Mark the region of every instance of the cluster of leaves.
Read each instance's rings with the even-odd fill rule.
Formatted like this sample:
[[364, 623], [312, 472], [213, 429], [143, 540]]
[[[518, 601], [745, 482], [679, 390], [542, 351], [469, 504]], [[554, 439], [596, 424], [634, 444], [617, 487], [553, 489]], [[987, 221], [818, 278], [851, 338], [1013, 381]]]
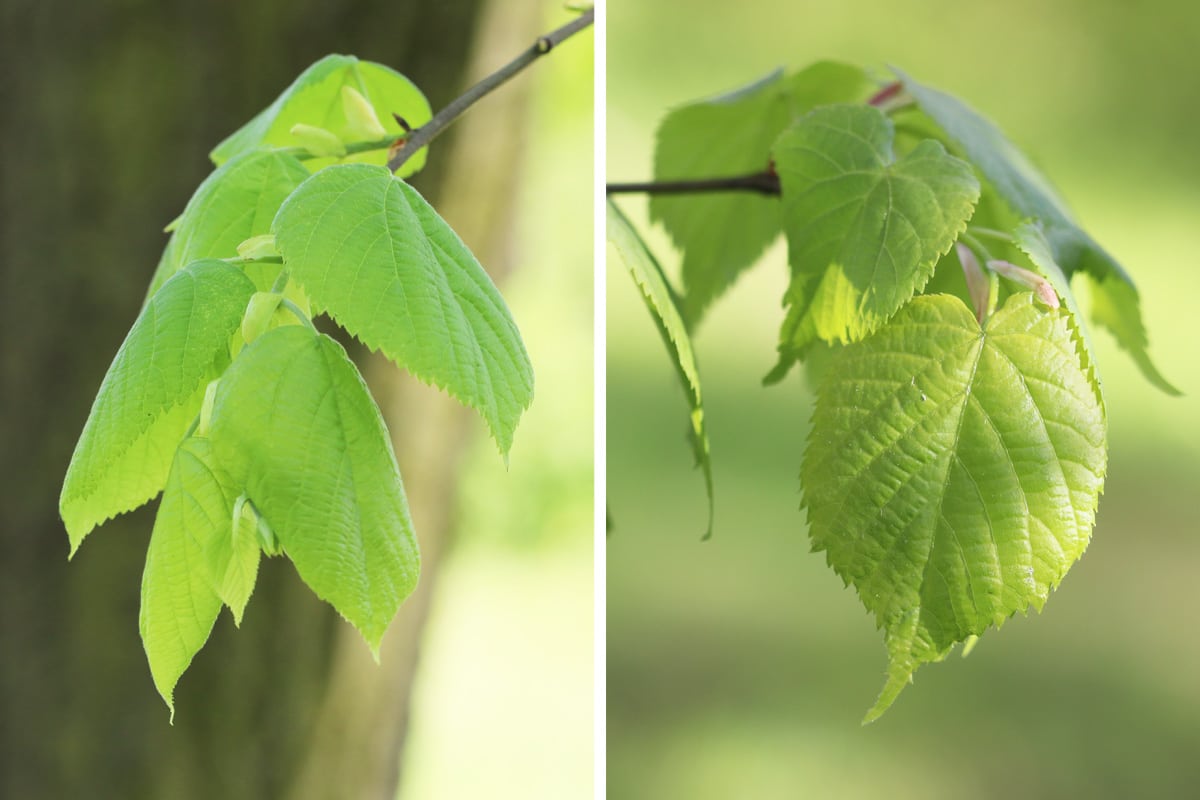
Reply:
[[995, 126], [958, 100], [899, 73], [883, 88], [858, 67], [824, 61], [794, 74], [775, 73], [734, 93], [672, 110], [659, 127], [654, 174], [660, 182], [762, 173], [778, 179], [778, 197], [747, 192], [652, 196], [650, 210], [682, 252], [682, 291], [676, 292], [633, 229], [610, 202], [610, 236], [621, 250], [674, 357], [691, 404], [696, 453], [708, 482], [711, 530], [711, 477], [699, 383], [689, 336], [707, 308], [782, 233], [787, 239], [791, 277], [779, 343], [779, 364], [765, 379], [772, 384], [802, 360], [817, 387], [817, 402], [800, 475], [811, 540], [883, 628], [890, 660], [886, 686], [866, 719], [875, 719], [888, 708], [918, 668], [1032, 606], [1038, 610], [1088, 544], [1106, 469], [1106, 417], [1101, 382], [1073, 288], [1090, 283], [1093, 322], [1111, 331], [1154, 385], [1176, 394], [1150, 361], [1135, 286], [1121, 266], [1078, 226], [1048, 183]]
[[337, 342], [313, 328], [311, 315], [326, 314], [356, 338], [424, 381], [438, 386], [481, 413], [502, 453], [507, 455], [518, 420], [532, 399], [533, 373], [517, 327], [499, 293], [470, 251], [420, 194], [401, 179], [421, 168], [424, 150], [405, 163], [396, 176], [385, 165], [390, 145], [405, 135], [393, 113], [415, 128], [432, 117], [425, 97], [404, 76], [379, 65], [333, 54], [312, 65], [266, 109], [212, 150], [216, 170], [202, 183], [175, 222], [146, 301], [101, 386], [65, 477], [60, 503], [73, 554], [93, 527], [162, 493], [143, 574], [140, 628], [155, 684], [173, 712], [173, 687], [208, 637], [223, 603], [239, 623], [254, 586], [261, 555], [287, 555], [307, 584], [361, 632], [376, 657], [384, 631], [418, 580], [419, 554], [399, 472], [383, 420], [358, 371]]

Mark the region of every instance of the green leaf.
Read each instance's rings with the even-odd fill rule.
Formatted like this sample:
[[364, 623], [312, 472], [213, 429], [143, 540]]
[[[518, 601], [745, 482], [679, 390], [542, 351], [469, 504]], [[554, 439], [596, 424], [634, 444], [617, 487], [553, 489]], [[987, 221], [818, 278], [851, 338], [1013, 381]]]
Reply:
[[788, 239], [792, 278], [785, 300], [791, 305], [781, 335], [781, 349], [798, 353], [817, 340], [845, 343], [871, 334], [926, 284], [939, 258], [949, 250], [971, 217], [980, 187], [969, 165], [947, 154], [941, 143], [927, 139], [898, 161], [893, 155], [893, 124], [878, 109], [868, 106], [835, 105], [813, 110], [779, 138], [774, 151], [782, 186], [784, 228]]
[[1010, 141], [989, 121], [953, 96], [920, 84], [899, 70], [895, 70], [920, 107], [945, 131], [950, 140], [978, 169], [999, 194], [1019, 215], [1041, 221], [1055, 261], [1069, 280], [1078, 270], [1087, 273], [1099, 290], [1095, 298], [1094, 321], [1110, 329], [1122, 347], [1128, 350], [1147, 379], [1164, 392], [1177, 396], [1180, 392], [1166, 380], [1152, 363], [1147, 352], [1148, 340], [1141, 317], [1138, 295], [1131, 279], [1117, 261], [1080, 228], [1048, 181]]
[[307, 584], [360, 631], [376, 655], [384, 632], [401, 604], [415, 587], [419, 569], [419, 556], [401, 480], [384, 423], [356, 368], [335, 341], [304, 326], [290, 326], [273, 329], [246, 346], [221, 380], [214, 405], [211, 434], [214, 455], [236, 485], [245, 492]]
[[[348, 142], [355, 140], [361, 126], [347, 117], [341, 93], [343, 85], [355, 89], [370, 103], [388, 134], [399, 138], [405, 134], [392, 115], [399, 114], [414, 130], [429, 121], [433, 115], [426, 98], [407, 78], [386, 66], [344, 55], [329, 55], [310, 66], [268, 107], [218, 145], [210, 155], [215, 164], [221, 164], [241, 153], [266, 146], [292, 146], [298, 144], [290, 132], [293, 125], [300, 123], [327, 129]], [[413, 174], [423, 168], [428, 148], [422, 148], [398, 172], [402, 177]], [[380, 150], [348, 157], [347, 160], [382, 165], [388, 160], [386, 151]], [[315, 169], [328, 164], [328, 159], [309, 163]]]
[[254, 589], [259, 564], [262, 553], [256, 531], [257, 520], [252, 514], [242, 513], [232, 522], [229, 540], [229, 554], [224, 570], [218, 574], [219, 580], [215, 587], [218, 595], [231, 610], [236, 625], [240, 627], [245, 608]]
[[[788, 77], [778, 70], [761, 80], [725, 95], [672, 110], [658, 127], [654, 172], [656, 180], [736, 176], [768, 169], [772, 145], [781, 132], [805, 112], [823, 104], [854, 101], [866, 97], [871, 85], [860, 68], [833, 62], [819, 62]], [[749, 193], [713, 193], [683, 197], [653, 196], [650, 201], [651, 218], [661, 222], [684, 254], [682, 272], [686, 293], [683, 302], [683, 318], [692, 324], [699, 320], [707, 306], [737, 279], [781, 232], [777, 199]]]
[[981, 329], [972, 312], [957, 298], [945, 295], [916, 297], [874, 336], [838, 351], [820, 389], [801, 477], [813, 544], [859, 596], [885, 633], [890, 660], [887, 684], [866, 721], [877, 718], [891, 704], [921, 663], [942, 659], [955, 644], [1034, 606], [1038, 611], [1089, 542], [1106, 466], [1106, 416], [1080, 359], [1067, 309], [1048, 310], [1026, 292], [1013, 296]]
[[1054, 259], [1051, 246], [1045, 237], [1040, 224], [1033, 222], [1026, 222], [1019, 225], [1013, 235], [1014, 244], [1029, 258], [1035, 269], [1051, 282], [1059, 296], [1063, 299], [1071, 313], [1070, 319], [1078, 333], [1077, 346], [1083, 367], [1091, 382], [1099, 404], [1104, 407], [1102, 384], [1089, 333], [1067, 276]]
[[327, 314], [368, 346], [379, 351], [423, 381], [434, 383], [482, 414], [503, 454], [508, 454], [516, 424], [532, 400], [533, 374], [520, 334], [498, 290], [470, 251], [420, 194], [383, 168], [359, 164], [327, 168], [308, 179], [284, 204], [273, 224], [278, 246], [294, 279], [302, 285], [316, 312]]
[[691, 436], [696, 463], [703, 471], [708, 501], [708, 523], [704, 539], [711, 537], [713, 528], [714, 498], [709, 442], [706, 430], [700, 381], [688, 331], [678, 307], [676, 296], [659, 265], [636, 231], [615, 204], [610, 199], [607, 204], [607, 238], [616, 246], [642, 296], [671, 357], [690, 406]]
[[197, 261], [171, 278], [146, 304], [117, 354], [101, 386], [70, 463], [60, 499], [60, 511], [70, 536], [72, 556], [90, 530], [108, 518], [140, 506], [163, 489], [177, 444], [199, 412], [207, 383], [221, 374], [229, 362], [229, 339], [237, 329], [254, 286], [237, 268], [218, 261]]
[[231, 523], [228, 498], [211, 469], [207, 441], [189, 438], [177, 449], [156, 518], [143, 574], [139, 623], [141, 636], [156, 687], [174, 716], [173, 689], [208, 637], [219, 613], [221, 601], [208, 578], [211, 567], [201, 542], [229, 538]]
[[[309, 172], [299, 160], [287, 154], [268, 151], [249, 152], [225, 163], [202, 182], [188, 203], [170, 240], [153, 278], [149, 292], [151, 296], [179, 269], [195, 260], [203, 258], [224, 258], [238, 256], [238, 246], [248, 239], [268, 233], [273, 219], [284, 199], [309, 176]], [[273, 265], [273, 272], [279, 272], [278, 265]]]

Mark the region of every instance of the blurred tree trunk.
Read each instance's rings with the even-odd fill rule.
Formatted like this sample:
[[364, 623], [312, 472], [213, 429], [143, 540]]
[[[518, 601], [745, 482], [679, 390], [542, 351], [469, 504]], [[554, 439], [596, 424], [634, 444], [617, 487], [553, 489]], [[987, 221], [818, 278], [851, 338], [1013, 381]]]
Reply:
[[[70, 3], [65, 0], [0, 0], [0, 317], [0, 796], [160, 798], [393, 797], [419, 635], [448, 531], [467, 417], [430, 391], [402, 382], [395, 369], [368, 362], [369, 381], [385, 408], [422, 540], [426, 567], [417, 596], [404, 607], [386, 641], [380, 669], [336, 614], [314, 597], [283, 559], [266, 560], [240, 632], [225, 613], [178, 688], [175, 726], [154, 690], [137, 635], [138, 592], [153, 509], [122, 516], [95, 532], [68, 568], [66, 535], [56, 511], [60, 482], [96, 387], [137, 311], [165, 238], [157, 231], [177, 214], [210, 167], [204, 155], [215, 143], [267, 104], [303, 68], [327, 52], [346, 52], [389, 64], [411, 77], [439, 108], [467, 84], [467, 54], [477, 31], [502, 21], [500, 13], [480, 21], [480, 0], [443, 0], [437, 3], [307, 0], [197, 3], [173, 2]], [[469, 164], [467, 139], [453, 131], [437, 143], [428, 168], [414, 183], [437, 205], [459, 157]], [[500, 264], [504, 221], [493, 218], [476, 227], [448, 205], [447, 217], [488, 265]], [[506, 206], [515, 160], [500, 152], [486, 160], [502, 179], [494, 186], [476, 175], [468, 195], [485, 209]], [[534, 30], [530, 12], [516, 10], [526, 39]], [[494, 66], [526, 42], [486, 58]], [[510, 133], [492, 130], [492, 143]]]

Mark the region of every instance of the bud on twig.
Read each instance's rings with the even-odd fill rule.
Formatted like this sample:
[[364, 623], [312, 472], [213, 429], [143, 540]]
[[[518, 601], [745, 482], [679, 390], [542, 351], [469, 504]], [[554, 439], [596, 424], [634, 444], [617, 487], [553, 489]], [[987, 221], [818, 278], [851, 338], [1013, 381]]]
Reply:
[[347, 134], [352, 140], [375, 141], [385, 138], [387, 134], [371, 104], [362, 94], [352, 87], [344, 85], [341, 89], [341, 98], [344, 112], [347, 122]]
[[302, 123], [298, 123], [290, 129], [291, 135], [315, 157], [340, 157], [346, 154], [345, 144], [333, 133], [323, 128]]
[[1050, 282], [1040, 275], [1006, 261], [998, 260], [989, 260], [986, 265], [992, 270], [1004, 277], [1034, 291], [1035, 296], [1043, 303], [1052, 308], [1059, 308], [1060, 304], [1058, 296]]

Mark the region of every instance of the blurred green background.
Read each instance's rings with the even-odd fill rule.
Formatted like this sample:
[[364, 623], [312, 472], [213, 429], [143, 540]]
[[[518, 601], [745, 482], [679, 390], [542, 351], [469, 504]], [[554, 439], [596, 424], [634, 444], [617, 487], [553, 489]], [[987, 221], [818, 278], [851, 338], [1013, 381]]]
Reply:
[[[1089, 231], [1124, 264], [1138, 282], [1155, 361], [1187, 396], [1169, 399], [1148, 385], [1108, 335], [1096, 334], [1110, 414], [1110, 470], [1092, 544], [1039, 616], [1017, 617], [984, 637], [969, 658], [925, 666], [884, 719], [865, 728], [858, 723], [883, 683], [886, 657], [881, 637], [853, 594], [808, 546], [797, 477], [813, 400], [798, 372], [771, 390], [759, 386], [772, 364], [787, 258], [779, 244], [716, 306], [696, 335], [715, 470], [717, 513], [714, 539], [701, 544], [705, 509], [701, 476], [691, 469], [683, 394], [629, 277], [610, 247], [607, 265], [607, 498], [616, 526], [608, 541], [608, 788], [612, 798], [846, 797], [851, 798], [1194, 797], [1200, 778], [1200, 642], [1193, 633], [1200, 602], [1200, 548], [1195, 511], [1200, 479], [1200, 379], [1194, 309], [1200, 294], [1200, 151], [1195, 142], [1200, 123], [1200, 5], [1180, 2], [942, 2], [742, 3], [620, 0], [608, 6], [607, 167], [609, 181], [649, 178], [655, 127], [667, 108], [743, 85], [778, 66], [796, 68], [829, 57], [880, 69], [891, 63], [962, 98], [994, 120], [1045, 169]], [[647, 238], [671, 274], [679, 262], [660, 228]], [[647, 232], [645, 199], [623, 197], [619, 205]]]

